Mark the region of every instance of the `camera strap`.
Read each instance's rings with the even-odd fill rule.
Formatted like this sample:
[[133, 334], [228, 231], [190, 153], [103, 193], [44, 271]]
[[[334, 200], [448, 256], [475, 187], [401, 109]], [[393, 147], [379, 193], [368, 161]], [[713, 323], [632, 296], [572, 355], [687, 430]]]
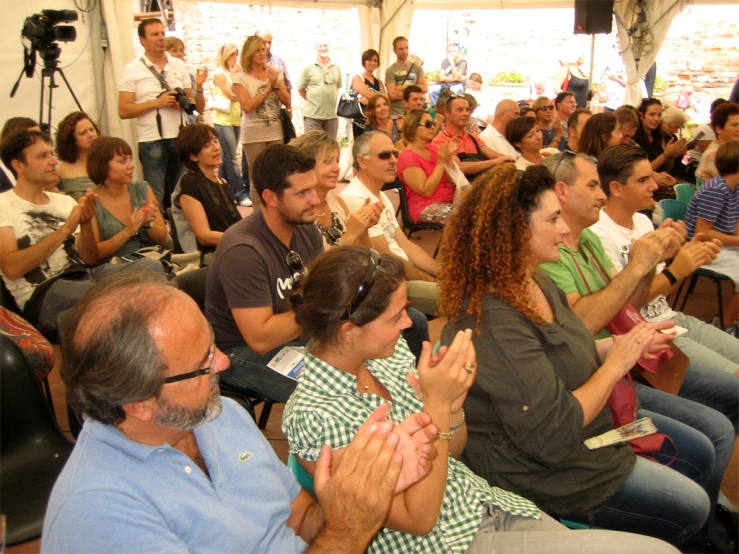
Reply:
[[[148, 65], [145, 60], [143, 56], [139, 59], [149, 70], [157, 79], [164, 90], [167, 91], [173, 90], [169, 86], [161, 72], [157, 71], [153, 65]], [[163, 139], [162, 123], [159, 109], [157, 106], [156, 111], [156, 121], [159, 134], [161, 139]], [[180, 130], [184, 125], [182, 118], [182, 114], [180, 112], [180, 117], [181, 121]]]

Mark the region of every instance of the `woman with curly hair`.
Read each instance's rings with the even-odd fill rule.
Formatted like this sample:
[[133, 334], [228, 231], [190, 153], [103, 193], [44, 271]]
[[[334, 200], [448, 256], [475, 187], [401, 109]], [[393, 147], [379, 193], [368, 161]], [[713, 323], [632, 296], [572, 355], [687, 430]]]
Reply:
[[[613, 420], [606, 402], [614, 386], [642, 356], [648, 357], [667, 348], [667, 338], [643, 322], [627, 334], [596, 341], [568, 306], [564, 293], [537, 266], [560, 259], [560, 243], [570, 230], [562, 219], [553, 180], [545, 167], [529, 167], [520, 178], [513, 166], [501, 166], [490, 171], [473, 187], [448, 221], [441, 248], [442, 264], [439, 313], [450, 320], [442, 335], [442, 344], [448, 344], [450, 336], [463, 329], [475, 329], [474, 343], [478, 358], [478, 374], [464, 405], [468, 427], [468, 441], [461, 460], [490, 483], [533, 500], [544, 511], [610, 529], [647, 534], [678, 545], [699, 531], [709, 515], [709, 498], [701, 486], [675, 470], [645, 458], [637, 458], [629, 446], [623, 443], [590, 450], [582, 442], [612, 429]], [[678, 423], [663, 416], [641, 410], [638, 417], [651, 416], [660, 432], [669, 433], [682, 456], [696, 457], [690, 462], [707, 467], [709, 457], [693, 452], [677, 435]], [[682, 461], [674, 466], [684, 471]]]
[[592, 116], [587, 120], [580, 133], [578, 141], [578, 151], [588, 155], [596, 163], [602, 152], [608, 147], [620, 144], [622, 137], [619, 124], [618, 119], [613, 113], [599, 113]]
[[387, 135], [395, 144], [401, 137], [401, 132], [397, 125], [397, 121], [391, 118], [390, 100], [386, 93], [380, 93], [372, 97], [369, 101], [365, 113], [368, 123], [365, 128], [365, 132], [379, 131]]
[[62, 162], [57, 169], [60, 180], [60, 188], [68, 195], [78, 201], [88, 189], [94, 189], [96, 185], [90, 179], [87, 170], [87, 162], [88, 154], [93, 142], [101, 135], [97, 126], [86, 113], [77, 111], [69, 114], [63, 119], [59, 125], [56, 136], [56, 151], [58, 159]]

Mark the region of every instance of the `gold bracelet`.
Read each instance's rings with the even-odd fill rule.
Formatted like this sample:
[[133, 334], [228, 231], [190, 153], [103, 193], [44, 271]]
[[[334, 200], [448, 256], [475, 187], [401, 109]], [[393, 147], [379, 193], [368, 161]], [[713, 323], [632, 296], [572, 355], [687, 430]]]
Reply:
[[450, 441], [452, 438], [455, 432], [462, 428], [465, 423], [465, 415], [462, 409], [462, 421], [456, 425], [451, 427], [448, 432], [438, 432], [439, 439], [444, 440]]

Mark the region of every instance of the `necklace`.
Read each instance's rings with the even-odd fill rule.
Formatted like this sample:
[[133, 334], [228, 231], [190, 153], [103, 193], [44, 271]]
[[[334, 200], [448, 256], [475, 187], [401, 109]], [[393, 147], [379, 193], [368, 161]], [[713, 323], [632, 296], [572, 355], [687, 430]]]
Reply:
[[[369, 385], [359, 385], [359, 379], [357, 379], [357, 386], [358, 388], [362, 388], [364, 393], [369, 393], [370, 387]], [[366, 372], [371, 374], [368, 367], [366, 361], [363, 365], [363, 369], [364, 368]]]

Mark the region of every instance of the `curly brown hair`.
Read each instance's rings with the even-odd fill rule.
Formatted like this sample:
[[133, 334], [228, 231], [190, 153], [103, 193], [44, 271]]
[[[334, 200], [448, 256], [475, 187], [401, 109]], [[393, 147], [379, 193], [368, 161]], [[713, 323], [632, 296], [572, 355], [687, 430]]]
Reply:
[[441, 271], [439, 275], [440, 292], [439, 315], [456, 322], [466, 301], [466, 315], [476, 316], [476, 332], [480, 335], [483, 318], [482, 304], [484, 295], [490, 292], [538, 324], [543, 321], [526, 290], [525, 276], [530, 262], [530, 215], [538, 207], [541, 194], [547, 190], [553, 190], [554, 181], [548, 171], [540, 166], [531, 166], [519, 178], [517, 169], [511, 164], [503, 164], [482, 175], [447, 221], [440, 249]]
[[83, 112], [76, 111], [67, 115], [58, 126], [55, 143], [57, 156], [60, 160], [68, 163], [72, 163], [76, 162], [79, 156], [79, 151], [76, 143], [75, 134], [75, 127], [77, 123], [83, 120], [89, 120], [93, 125], [99, 137], [100, 135], [100, 130], [90, 116]]

